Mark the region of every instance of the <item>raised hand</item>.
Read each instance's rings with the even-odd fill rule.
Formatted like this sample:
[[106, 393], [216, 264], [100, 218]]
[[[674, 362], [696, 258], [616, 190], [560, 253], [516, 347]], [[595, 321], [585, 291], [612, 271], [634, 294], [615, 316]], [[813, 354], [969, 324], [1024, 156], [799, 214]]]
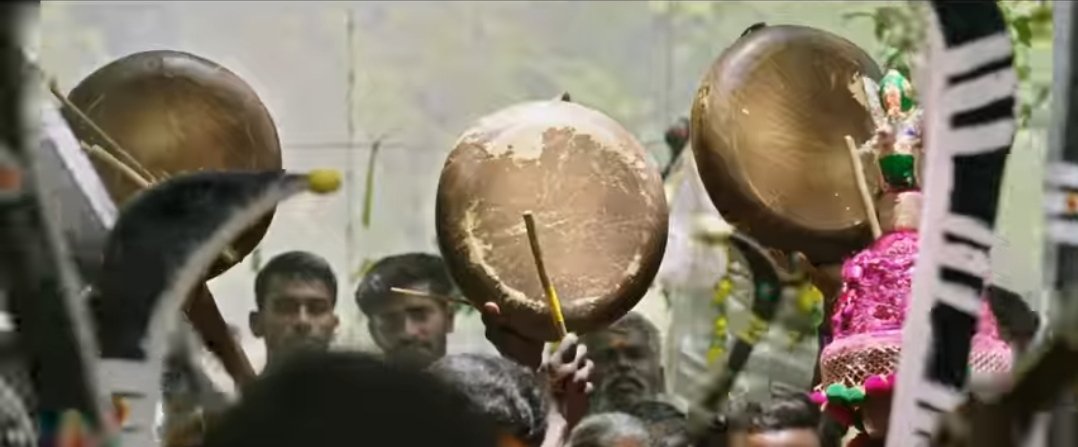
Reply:
[[539, 368], [542, 362], [543, 342], [531, 339], [520, 334], [511, 328], [501, 313], [498, 305], [493, 302], [486, 302], [480, 310], [485, 328], [485, 337], [493, 344], [501, 355], [529, 368], [535, 370]]
[[567, 425], [570, 430], [581, 420], [588, 410], [588, 397], [595, 387], [589, 380], [595, 364], [586, 357], [587, 353], [586, 345], [580, 344], [577, 334], [570, 333], [563, 338], [558, 347], [542, 364], [539, 370], [540, 374], [545, 376], [560, 413], [565, 420]]

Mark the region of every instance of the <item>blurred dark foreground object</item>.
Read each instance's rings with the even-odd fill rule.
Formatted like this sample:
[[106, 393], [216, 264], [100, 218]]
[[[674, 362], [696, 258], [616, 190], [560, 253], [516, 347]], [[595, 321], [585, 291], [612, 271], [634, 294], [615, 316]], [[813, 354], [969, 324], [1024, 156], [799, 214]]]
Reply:
[[370, 356], [357, 353], [313, 353], [300, 355], [268, 371], [245, 390], [241, 401], [209, 429], [203, 447], [332, 447], [363, 446], [422, 447], [435, 446], [492, 447], [498, 445], [491, 421], [470, 411], [467, 398], [424, 373], [385, 364]]

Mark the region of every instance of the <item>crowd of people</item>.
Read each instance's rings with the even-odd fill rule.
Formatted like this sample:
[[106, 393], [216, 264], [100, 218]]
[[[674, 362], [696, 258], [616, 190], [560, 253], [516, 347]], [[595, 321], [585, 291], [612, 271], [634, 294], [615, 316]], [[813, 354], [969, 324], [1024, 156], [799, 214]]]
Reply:
[[459, 294], [440, 256], [414, 252], [387, 257], [373, 264], [354, 291], [355, 303], [367, 318], [369, 331], [381, 355], [329, 350], [339, 320], [335, 312], [338, 283], [329, 262], [314, 254], [295, 250], [272, 258], [255, 278], [256, 309], [249, 316], [250, 331], [265, 342], [267, 363], [260, 378], [242, 391], [240, 400], [219, 414], [205, 417], [204, 430], [190, 445], [217, 446], [340, 446], [353, 439], [368, 445], [639, 447], [671, 447], [697, 445], [763, 446], [837, 446], [840, 435], [826, 429], [826, 419], [804, 394], [779, 395], [766, 405], [743, 403], [724, 411], [705, 440], [691, 439], [685, 413], [666, 400], [659, 330], [643, 315], [632, 311], [605, 329], [580, 335], [570, 334], [545, 353], [544, 344], [518, 334], [503, 320], [493, 302], [479, 307], [489, 340], [501, 355], [467, 353], [447, 355], [448, 338], [453, 330], [456, 303], [440, 298]]

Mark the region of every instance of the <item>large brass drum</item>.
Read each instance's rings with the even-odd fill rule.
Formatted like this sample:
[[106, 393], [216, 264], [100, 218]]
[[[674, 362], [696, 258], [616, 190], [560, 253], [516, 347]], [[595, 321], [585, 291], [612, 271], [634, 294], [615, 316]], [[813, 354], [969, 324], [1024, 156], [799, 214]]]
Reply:
[[477, 305], [490, 300], [500, 305], [514, 329], [530, 338], [552, 340], [557, 337], [530, 248], [522, 213], [533, 212], [547, 271], [559, 295], [569, 331], [584, 332], [609, 325], [632, 308], [645, 293], [659, 267], [667, 237], [667, 208], [659, 171], [633, 136], [612, 119], [597, 111], [570, 102], [555, 100], [519, 104], [483, 118], [460, 138], [444, 165], [437, 193], [436, 224], [440, 247], [452, 274], [466, 296]]
[[[179, 173], [203, 170], [281, 170], [282, 162], [277, 131], [271, 116], [251, 87], [229, 70], [209, 60], [185, 52], [163, 50], [136, 53], [109, 63], [91, 74], [70, 92], [69, 99], [102, 128], [143, 167], [159, 180]], [[120, 205], [140, 189], [138, 185], [109, 165], [95, 159], [94, 166], [114, 200]], [[272, 214], [241, 236], [232, 247], [237, 256], [230, 262], [219, 261], [212, 271], [213, 275], [219, 274], [251, 251], [262, 238], [272, 219]], [[64, 115], [78, 139], [107, 148], [108, 144], [81, 120], [66, 109]]]
[[853, 43], [828, 32], [801, 26], [768, 26], [744, 36], [725, 51], [704, 76], [692, 109], [692, 143], [700, 174], [711, 199], [725, 219], [766, 245], [789, 251], [802, 251], [816, 263], [832, 263], [862, 246], [871, 239], [844, 138], [847, 134], [860, 143], [868, 140], [875, 126], [862, 98], [860, 75], [879, 80], [880, 70], [871, 57]]

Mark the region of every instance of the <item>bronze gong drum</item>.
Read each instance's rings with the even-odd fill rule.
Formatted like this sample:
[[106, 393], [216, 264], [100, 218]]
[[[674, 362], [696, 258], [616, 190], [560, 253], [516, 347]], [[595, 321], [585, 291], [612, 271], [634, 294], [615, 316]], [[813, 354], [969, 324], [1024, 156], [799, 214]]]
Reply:
[[635, 138], [609, 116], [563, 98], [515, 105], [483, 118], [461, 136], [444, 164], [436, 197], [436, 226], [439, 245], [450, 271], [465, 296], [477, 306], [489, 301], [497, 303], [515, 331], [536, 340], [556, 340], [558, 336], [532, 253], [522, 214], [532, 212], [546, 270], [560, 300], [568, 331], [581, 333], [607, 326], [628, 312], [645, 294], [658, 269], [666, 245], [668, 212], [659, 170]]
[[[276, 127], [266, 108], [249, 85], [229, 70], [207, 59], [181, 51], [161, 50], [136, 53], [116, 60], [96, 70], [76, 86], [68, 95], [69, 100], [137, 162], [135, 170], [159, 180], [177, 174], [202, 170], [277, 170], [283, 167]], [[100, 159], [91, 158], [95, 168], [115, 202], [120, 205], [141, 189], [140, 185]], [[272, 219], [271, 213], [258, 225], [250, 229], [233, 244], [233, 255], [221, 260], [212, 268], [211, 276], [216, 276], [247, 255], [263, 237]], [[64, 109], [64, 116], [76, 137], [84, 142], [109, 149], [110, 143], [70, 109]]]
[[845, 39], [822, 30], [799, 26], [766, 26], [741, 37], [720, 56], [703, 77], [692, 108], [691, 139], [698, 170], [711, 199], [724, 218], [765, 245], [786, 251], [801, 251], [816, 264], [831, 264], [865, 245], [871, 238], [844, 138], [848, 134], [859, 144], [869, 139], [874, 130], [874, 121], [863, 99], [862, 76], [879, 81], [880, 69], [865, 51]]
[[[65, 97], [57, 90], [53, 90], [64, 102], [63, 116], [88, 153], [94, 167], [112, 198], [120, 206], [146, 186], [179, 174], [204, 170], [217, 171], [265, 171], [282, 169], [281, 150], [275, 123], [254, 90], [233, 72], [205, 58], [179, 51], [159, 50], [131, 54], [101, 67], [82, 81]], [[241, 385], [254, 378], [254, 372], [243, 351], [234, 340], [207, 287], [203, 286], [191, 295], [184, 310], [210, 350], [220, 359], [234, 380]], [[261, 241], [272, 219], [272, 211], [257, 225], [244, 232], [218, 260], [208, 273], [208, 279], [220, 274], [241, 260]]]

